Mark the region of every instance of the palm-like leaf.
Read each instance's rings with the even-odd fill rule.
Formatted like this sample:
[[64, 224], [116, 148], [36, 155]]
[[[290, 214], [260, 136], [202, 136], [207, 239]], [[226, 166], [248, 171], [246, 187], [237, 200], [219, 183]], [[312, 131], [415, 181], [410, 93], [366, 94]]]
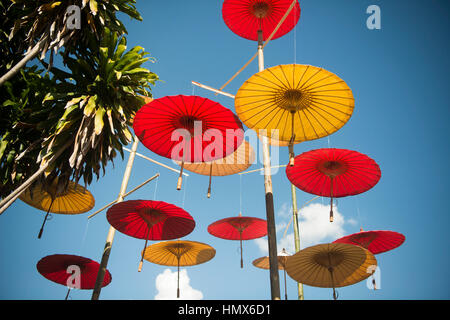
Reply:
[[[117, 18], [116, 13], [121, 12], [135, 19], [142, 20], [142, 19], [135, 7], [135, 0], [63, 0], [59, 1], [49, 0], [38, 0], [34, 1], [24, 0], [12, 0], [12, 4], [8, 11], [13, 12], [21, 11], [21, 17], [16, 20], [10, 31], [9, 40], [13, 39], [18, 32], [23, 32], [27, 35], [25, 41], [28, 46], [27, 52], [22, 60], [6, 74], [0, 78], [0, 85], [10, 78], [29, 61], [38, 56], [43, 59], [48, 51], [50, 51], [50, 66], [52, 66], [53, 54], [63, 47], [65, 55], [76, 52], [82, 55], [92, 34], [99, 41], [105, 28], [122, 35], [128, 32], [122, 22]], [[68, 8], [75, 5], [80, 9], [81, 29], [72, 28], [69, 22], [72, 18], [72, 13]]]
[[150, 60], [147, 53], [140, 47], [135, 47], [126, 52], [126, 38], [118, 36], [116, 32], [105, 29], [99, 46], [91, 48], [85, 58], [66, 57], [65, 62], [70, 72], [71, 81], [65, 81], [57, 87], [58, 92], [47, 96], [44, 102], [54, 106], [59, 112], [60, 120], [50, 125], [52, 132], [44, 142], [39, 161], [52, 161], [53, 155], [70, 141], [70, 147], [59, 157], [53, 163], [48, 172], [65, 177], [67, 182], [71, 175], [76, 179], [83, 177], [86, 183], [90, 184], [94, 174], [98, 177], [102, 168], [105, 173], [105, 168], [108, 162], [113, 160], [118, 152], [123, 156], [122, 146], [127, 144], [133, 139], [130, 128], [132, 116], [144, 103], [142, 96], [151, 96], [149, 87], [159, 79], [155, 74], [142, 67], [143, 63]]

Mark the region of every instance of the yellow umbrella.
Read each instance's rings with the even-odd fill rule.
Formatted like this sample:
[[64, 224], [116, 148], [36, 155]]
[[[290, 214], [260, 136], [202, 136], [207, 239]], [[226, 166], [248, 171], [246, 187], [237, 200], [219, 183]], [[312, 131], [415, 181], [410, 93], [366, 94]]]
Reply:
[[[209, 175], [209, 183], [207, 196], [210, 197], [211, 193], [211, 184], [212, 176], [223, 176], [232, 175], [243, 171], [249, 168], [255, 160], [255, 153], [252, 147], [247, 141], [243, 141], [243, 142], [234, 153], [229, 155], [224, 158], [215, 160], [210, 162], [204, 162], [190, 163], [184, 162], [184, 169], [202, 175]], [[177, 163], [181, 165], [181, 162]]]
[[73, 215], [87, 212], [93, 208], [95, 204], [95, 200], [92, 194], [82, 186], [70, 180], [66, 190], [59, 190], [58, 183], [58, 179], [55, 179], [49, 187], [45, 187], [41, 184], [37, 184], [27, 189], [19, 198], [20, 199], [29, 205], [40, 210], [46, 211], [46, 215], [38, 236], [40, 239], [49, 213]]
[[321, 68], [307, 65], [291, 64], [289, 65], [280, 65], [266, 69], [254, 75], [245, 82], [238, 91], [235, 97], [235, 106], [237, 115], [246, 126], [255, 130], [259, 130], [259, 134], [274, 139], [278, 139], [289, 143], [291, 162], [293, 158], [293, 144], [325, 137], [339, 130], [349, 119], [353, 113], [354, 103], [353, 93], [344, 81], [334, 74]]
[[177, 284], [177, 298], [180, 298], [179, 281], [179, 272], [180, 266], [191, 266], [204, 263], [210, 260], [215, 256], [216, 250], [212, 247], [206, 244], [194, 241], [184, 241], [177, 240], [173, 241], [167, 241], [154, 244], [149, 246], [143, 250], [142, 254], [145, 260], [156, 264], [168, 266], [177, 266], [178, 277]]
[[371, 252], [361, 247], [349, 244], [337, 243], [332, 243], [328, 244], [320, 244], [301, 250], [287, 259], [286, 271], [290, 277], [300, 283], [316, 287], [333, 288], [333, 298], [337, 299], [335, 288], [347, 286], [357, 283], [369, 277], [374, 272], [377, 265], [376, 259]]
[[[281, 252], [279, 253], [277, 257], [278, 263], [278, 269], [280, 270], [284, 270], [285, 291], [285, 299], [287, 300], [286, 276], [286, 272], [285, 268], [289, 255], [284, 248], [283, 248]], [[266, 256], [254, 260], [252, 263], [255, 267], [268, 270], [270, 267], [269, 258], [270, 257]]]

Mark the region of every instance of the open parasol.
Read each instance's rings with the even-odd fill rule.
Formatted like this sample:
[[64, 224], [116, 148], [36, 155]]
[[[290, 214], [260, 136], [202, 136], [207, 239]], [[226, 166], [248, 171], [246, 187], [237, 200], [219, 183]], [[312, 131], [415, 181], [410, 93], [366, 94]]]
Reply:
[[66, 189], [61, 189], [58, 185], [58, 180], [57, 177], [49, 187], [45, 187], [41, 184], [37, 184], [26, 189], [25, 192], [20, 195], [19, 199], [20, 199], [29, 205], [40, 210], [47, 211], [42, 225], [37, 238], [41, 238], [45, 224], [47, 220], [49, 213], [72, 215], [85, 213], [92, 209], [95, 205], [95, 200], [90, 192], [80, 185], [70, 180]]
[[146, 239], [138, 270], [141, 271], [148, 240], [170, 240], [180, 238], [185, 236], [192, 232], [195, 226], [195, 222], [191, 215], [183, 209], [171, 204], [161, 201], [132, 200], [121, 202], [111, 207], [107, 212], [107, 220], [115, 229], [129, 236], [140, 239]]
[[376, 185], [381, 177], [381, 172], [379, 167], [375, 161], [364, 154], [354, 151], [344, 149], [325, 148], [309, 151], [295, 157], [295, 166], [286, 166], [286, 173], [289, 180], [298, 188], [306, 192], [320, 196], [331, 197], [330, 221], [333, 221], [333, 198], [356, 195], [367, 191]]
[[[286, 276], [286, 271], [285, 269], [288, 257], [291, 255], [289, 254], [288, 254], [284, 248], [283, 248], [281, 252], [280, 253], [279, 252], [277, 257], [278, 261], [278, 269], [284, 271], [285, 292], [285, 298], [287, 301], [287, 297]], [[254, 260], [252, 263], [255, 267], [268, 270], [270, 267], [269, 261], [269, 257], [267, 255], [266, 257], [262, 257]]]
[[[338, 239], [332, 243], [345, 243], [360, 246], [368, 250], [373, 254], [378, 254], [392, 250], [402, 245], [405, 240], [405, 236], [400, 233], [392, 231], [379, 230], [375, 231], [363, 231], [361, 228], [361, 231], [357, 233], [351, 234]], [[376, 289], [376, 284], [374, 278], [373, 281], [374, 289]]]
[[181, 189], [182, 173], [185, 162], [200, 162], [211, 161], [222, 158], [234, 152], [242, 142], [243, 136], [242, 124], [232, 112], [218, 103], [203, 97], [179, 95], [177, 96], [168, 96], [154, 100], [141, 108], [136, 114], [133, 124], [135, 133], [144, 146], [159, 155], [173, 160], [182, 162], [180, 176], [178, 180], [177, 189]]
[[255, 160], [255, 152], [248, 142], [244, 141], [235, 152], [227, 156], [227, 157], [209, 162], [191, 163], [184, 163], [184, 168], [189, 171], [202, 175], [209, 175], [209, 183], [207, 196], [210, 197], [211, 193], [211, 184], [212, 176], [223, 176], [232, 175], [243, 171], [250, 167]]
[[290, 277], [298, 282], [315, 287], [333, 288], [333, 298], [337, 299], [335, 288], [347, 286], [357, 283], [369, 277], [377, 266], [377, 262], [373, 254], [369, 251], [361, 247], [348, 244], [338, 243], [332, 243], [328, 244], [321, 244], [306, 248], [300, 251], [288, 258], [286, 266], [286, 271]]
[[293, 144], [325, 137], [339, 130], [350, 118], [353, 112], [354, 104], [354, 98], [351, 90], [344, 81], [334, 74], [324, 69], [307, 65], [291, 64], [289, 65], [280, 65], [266, 69], [252, 76], [241, 86], [236, 95], [235, 104], [237, 114], [243, 123], [252, 129], [259, 130], [259, 135], [264, 135], [270, 138], [289, 142], [291, 165], [293, 156]]
[[207, 230], [212, 235], [219, 238], [229, 240], [240, 240], [240, 250], [241, 258], [240, 263], [242, 269], [243, 267], [242, 240], [250, 240], [263, 237], [267, 235], [267, 224], [266, 220], [254, 217], [249, 217], [243, 216], [239, 212], [239, 216], [226, 218], [217, 221], [209, 225]]
[[[62, 254], [53, 254], [55, 255], [50, 255], [43, 258], [37, 263], [37, 269], [39, 273], [47, 279], [59, 284], [66, 286], [69, 288], [66, 298], [67, 299], [71, 288], [91, 290], [94, 287], [100, 264], [88, 258], [74, 255]], [[106, 286], [111, 282], [112, 278], [110, 273], [107, 269], [102, 283], [102, 287]], [[75, 280], [75, 284], [72, 283], [73, 277], [77, 277], [77, 273], [73, 267], [79, 268], [79, 281]]]
[[180, 266], [192, 266], [204, 263], [214, 258], [216, 252], [214, 248], [204, 243], [193, 241], [184, 241], [176, 240], [174, 241], [167, 241], [154, 244], [146, 248], [143, 252], [144, 259], [155, 264], [169, 266], [177, 266], [178, 277], [177, 282], [177, 298], [180, 298], [179, 279]]
[[[262, 30], [263, 38], [265, 41], [274, 30], [292, 3], [292, 0], [224, 0], [222, 8], [222, 14], [225, 24], [236, 34], [249, 40], [258, 41], [258, 30]], [[297, 1], [294, 8], [290, 13], [274, 35], [272, 39], [281, 37], [293, 29], [297, 23], [300, 17], [300, 7]]]

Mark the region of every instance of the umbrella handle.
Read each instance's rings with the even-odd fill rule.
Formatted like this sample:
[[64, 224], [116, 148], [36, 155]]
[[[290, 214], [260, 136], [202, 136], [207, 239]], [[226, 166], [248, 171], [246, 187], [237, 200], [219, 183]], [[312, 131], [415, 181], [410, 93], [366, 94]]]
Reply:
[[295, 158], [294, 147], [295, 135], [294, 130], [295, 112], [291, 112], [292, 118], [291, 138], [290, 139], [288, 148], [289, 150], [289, 164], [290, 166], [294, 166], [295, 162], [294, 156]]
[[52, 197], [52, 200], [46, 214], [42, 225], [38, 235], [38, 239], [41, 239], [43, 232], [44, 227], [49, 215], [49, 213], [53, 204], [54, 200]]
[[182, 178], [184, 167], [184, 160], [186, 148], [186, 142], [185, 144], [185, 148], [183, 152], [183, 156], [181, 166], [180, 172], [177, 183], [177, 190], [181, 190], [182, 182]]
[[330, 196], [331, 200], [330, 201], [330, 222], [333, 222], [334, 221], [333, 214], [333, 180], [331, 177], [330, 188]]
[[150, 229], [150, 226], [148, 226], [148, 229], [145, 243], [144, 248], [142, 253], [141, 258], [138, 269], [138, 272], [141, 272], [143, 265], [143, 261], [145, 253], [147, 246]]
[[243, 268], [243, 254], [242, 239], [242, 234], [240, 234], [240, 253], [241, 257], [240, 264], [241, 268]]
[[71, 288], [69, 287], [66, 295], [65, 300], [68, 300], [69, 295], [71, 290]]
[[179, 286], [180, 278], [180, 259], [181, 258], [177, 257], [178, 262], [177, 269], [177, 298], [180, 298], [180, 290]]
[[210, 166], [209, 181], [209, 183], [207, 195], [207, 198], [210, 198], [211, 196], [211, 192], [212, 176], [212, 163]]
[[182, 182], [182, 177], [180, 176], [178, 177], [177, 186], [177, 190], [181, 190]]

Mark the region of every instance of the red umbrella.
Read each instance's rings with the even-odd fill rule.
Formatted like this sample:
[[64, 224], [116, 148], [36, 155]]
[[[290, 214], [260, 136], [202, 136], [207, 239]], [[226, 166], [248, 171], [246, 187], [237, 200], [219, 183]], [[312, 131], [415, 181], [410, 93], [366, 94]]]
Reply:
[[[37, 269], [39, 273], [49, 280], [62, 285], [69, 287], [69, 290], [66, 296], [67, 300], [71, 288], [84, 289], [93, 289], [95, 285], [97, 274], [99, 270], [99, 263], [87, 258], [75, 255], [61, 254], [53, 254], [55, 255], [50, 255], [43, 258], [37, 263]], [[80, 277], [79, 282], [75, 280], [75, 285], [71, 283], [73, 278], [71, 278], [75, 269], [74, 266], [79, 268], [80, 274], [79, 272]], [[103, 288], [110, 283], [112, 279], [110, 272], [107, 269], [105, 275], [102, 285]]]
[[363, 247], [368, 250], [373, 254], [378, 254], [389, 251], [398, 247], [403, 244], [405, 240], [405, 236], [400, 233], [392, 231], [365, 231], [361, 230], [361, 232], [356, 233], [349, 235], [343, 237], [334, 241], [334, 243], [344, 243], [358, 245]]
[[[333, 243], [342, 243], [351, 244], [363, 247], [369, 251], [373, 254], [378, 254], [392, 250], [402, 245], [405, 240], [405, 236], [400, 233], [392, 231], [363, 231], [362, 228], [360, 232], [345, 236], [341, 238], [334, 241]], [[376, 284], [374, 278], [372, 281], [375, 289], [376, 289]]]
[[207, 230], [212, 235], [222, 239], [231, 240], [240, 240], [241, 258], [241, 268], [243, 268], [242, 247], [242, 240], [249, 240], [259, 238], [267, 235], [267, 224], [266, 220], [254, 217], [244, 217], [240, 213], [238, 217], [231, 217], [219, 220], [209, 225]]
[[133, 200], [129, 200], [116, 204], [107, 210], [107, 220], [115, 229], [129, 236], [140, 239], [145, 239], [145, 245], [138, 270], [141, 271], [145, 250], [148, 240], [170, 240], [180, 238], [185, 236], [192, 232], [195, 226], [195, 222], [192, 216], [183, 209], [171, 204], [161, 201]]
[[[141, 108], [136, 114], [133, 125], [135, 133], [144, 146], [159, 155], [178, 161], [182, 161], [182, 172], [184, 162], [205, 162], [223, 158], [235, 151], [243, 141], [244, 132], [242, 124], [236, 115], [230, 110], [218, 103], [202, 97], [178, 95], [179, 96], [168, 96], [154, 100]], [[181, 189], [181, 171], [177, 188]]]
[[[225, 23], [233, 32], [242, 37], [251, 40], [258, 41], [258, 30], [263, 30], [263, 40], [265, 41], [274, 30], [292, 3], [292, 0], [225, 0], [222, 9], [222, 15]], [[286, 19], [275, 34], [272, 39], [281, 37], [293, 29], [297, 23], [300, 17], [300, 7], [297, 0], [294, 8], [289, 14]]]
[[291, 183], [303, 191], [320, 196], [331, 197], [330, 221], [333, 221], [333, 198], [355, 195], [362, 193], [370, 189], [377, 184], [381, 177], [381, 172], [379, 167], [375, 161], [367, 156], [358, 152], [344, 149], [324, 148], [306, 152], [295, 157], [295, 166], [286, 166], [286, 174]]

